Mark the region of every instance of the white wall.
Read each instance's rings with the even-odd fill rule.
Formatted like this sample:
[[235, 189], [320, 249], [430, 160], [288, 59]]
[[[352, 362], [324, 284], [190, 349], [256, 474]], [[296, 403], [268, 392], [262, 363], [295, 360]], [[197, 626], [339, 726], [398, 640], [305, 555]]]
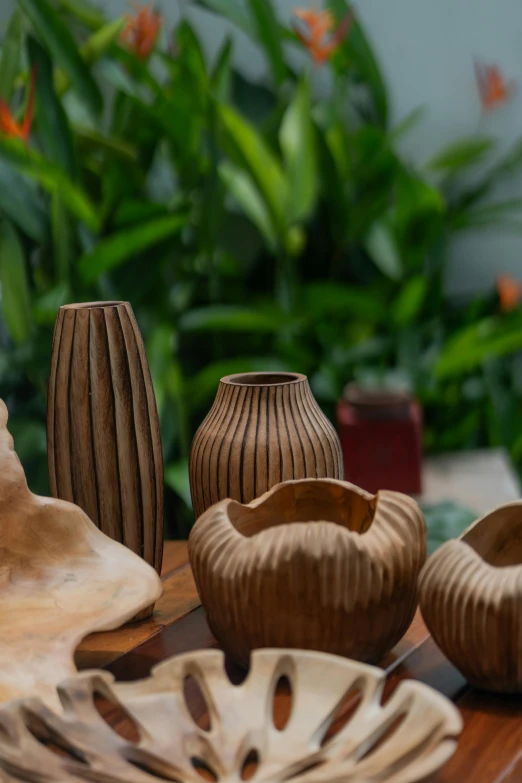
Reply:
[[[373, 43], [391, 91], [393, 118], [397, 121], [419, 105], [426, 106], [423, 122], [409, 135], [404, 152], [414, 160], [423, 161], [447, 141], [464, 134], [483, 133], [498, 136], [505, 148], [522, 133], [522, 0], [382, 0], [359, 0], [356, 6]], [[522, 279], [522, 235], [508, 236], [504, 230], [461, 237], [453, 243], [447, 284], [454, 292], [470, 292], [493, 285], [496, 274], [510, 273]], [[474, 57], [500, 66], [507, 77], [520, 81], [511, 103], [483, 117], [476, 88], [473, 65]], [[210, 57], [216, 52], [229, 28], [224, 21], [193, 6], [185, 0], [156, 0], [169, 27], [178, 19], [180, 7], [186, 9], [199, 29]], [[236, 61], [253, 77], [263, 76], [263, 59], [244, 35], [236, 31]], [[312, 0], [277, 0], [281, 20], [290, 19], [293, 7], [308, 5]], [[100, 4], [110, 16], [128, 11], [126, 0], [99, 0]], [[505, 186], [499, 196], [503, 197], [522, 196], [522, 173], [515, 182]], [[0, 25], [8, 16], [14, 0], [0, 0]]]

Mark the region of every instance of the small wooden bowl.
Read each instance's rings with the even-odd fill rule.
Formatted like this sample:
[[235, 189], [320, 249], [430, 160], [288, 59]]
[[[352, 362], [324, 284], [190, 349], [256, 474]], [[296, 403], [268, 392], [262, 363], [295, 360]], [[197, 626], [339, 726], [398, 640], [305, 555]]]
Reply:
[[474, 523], [461, 539], [447, 542], [430, 557], [420, 576], [420, 607], [427, 627], [440, 648], [451, 662], [458, 668], [471, 684], [480, 688], [499, 692], [522, 693], [522, 502], [518, 501], [499, 508]]
[[223, 648], [239, 663], [246, 665], [253, 648], [282, 647], [310, 649], [339, 654], [364, 661], [377, 661], [392, 648], [409, 627], [417, 605], [417, 578], [426, 556], [426, 525], [418, 505], [409, 496], [384, 490], [374, 496], [346, 482], [328, 479], [305, 479], [281, 483], [246, 506], [229, 499], [212, 506], [196, 522], [189, 539], [189, 554], [200, 597], [206, 611], [209, 625]]

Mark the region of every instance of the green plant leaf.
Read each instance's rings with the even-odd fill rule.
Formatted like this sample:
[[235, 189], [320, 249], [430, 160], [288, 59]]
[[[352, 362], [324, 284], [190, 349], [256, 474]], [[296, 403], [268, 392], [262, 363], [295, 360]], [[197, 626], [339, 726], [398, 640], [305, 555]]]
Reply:
[[393, 303], [391, 310], [392, 319], [396, 325], [403, 327], [412, 324], [418, 316], [425, 300], [428, 289], [428, 282], [427, 278], [423, 273], [412, 278], [405, 283], [399, 294]]
[[231, 332], [266, 332], [271, 333], [278, 332], [282, 326], [288, 323], [288, 318], [280, 311], [267, 311], [255, 310], [239, 306], [216, 305], [191, 310], [180, 317], [179, 328], [184, 331], [200, 332], [217, 330]]
[[351, 165], [349, 157], [349, 140], [345, 129], [341, 122], [336, 122], [325, 131], [324, 137], [326, 144], [341, 178], [348, 179], [351, 174]]
[[229, 161], [222, 161], [219, 165], [219, 173], [226, 187], [245, 214], [254, 224], [258, 229], [271, 249], [275, 250], [278, 245], [278, 235], [264, 201], [251, 177], [244, 171]]
[[70, 283], [70, 267], [72, 256], [72, 241], [70, 219], [64, 205], [62, 197], [59, 192], [55, 192], [51, 198], [51, 219], [55, 274], [58, 282], [66, 286]]
[[394, 142], [401, 138], [412, 130], [412, 128], [416, 127], [426, 113], [426, 106], [420, 106], [411, 111], [406, 116], [390, 129], [390, 139]]
[[332, 129], [332, 133], [329, 131], [316, 133], [316, 138], [318, 150], [318, 171], [320, 175], [320, 181], [323, 198], [329, 206], [329, 217], [333, 238], [337, 248], [342, 247], [347, 235], [347, 216], [350, 210], [349, 189], [345, 186], [352, 180], [345, 175], [346, 169], [350, 169], [341, 134], [342, 130]]
[[280, 165], [278, 161], [256, 129], [247, 122], [231, 108], [221, 105], [219, 109], [228, 142], [236, 162], [247, 170], [256, 184], [266, 204], [278, 233], [284, 234], [286, 223], [286, 209], [288, 189], [288, 184]]
[[484, 158], [493, 150], [496, 145], [495, 139], [488, 137], [473, 137], [461, 138], [451, 142], [438, 151], [436, 155], [427, 162], [426, 167], [435, 171], [445, 171], [452, 174], [470, 166], [476, 165], [483, 162]]
[[182, 499], [190, 510], [192, 506], [189, 479], [188, 459], [183, 459], [176, 462], [168, 464], [165, 468], [164, 475], [165, 483]]
[[[332, 58], [333, 65], [336, 71], [343, 77], [349, 72], [357, 83], [366, 85], [371, 97], [372, 106], [369, 117], [365, 116], [369, 113], [362, 108], [361, 112], [366, 119], [371, 119], [383, 128], [387, 128], [389, 111], [387, 90], [381, 70], [360, 22], [355, 18], [350, 31], [347, 37]], [[344, 0], [328, 0], [328, 7], [333, 11], [338, 24], [349, 12], [352, 5]]]
[[187, 213], [180, 213], [158, 218], [114, 234], [100, 241], [93, 250], [83, 255], [78, 262], [78, 267], [83, 280], [87, 283], [94, 282], [99, 275], [121, 265], [130, 258], [169, 237], [179, 233], [187, 225]]
[[365, 247], [370, 257], [383, 274], [393, 280], [398, 280], [402, 275], [402, 264], [393, 233], [385, 220], [379, 220], [374, 223], [367, 236], [365, 242]]
[[19, 171], [35, 180], [51, 194], [56, 192], [60, 193], [68, 210], [95, 232], [99, 228], [99, 220], [94, 208], [81, 188], [70, 181], [66, 174], [58, 167], [48, 162], [34, 150], [27, 149], [23, 143], [16, 139], [9, 139], [0, 137], [0, 160], [5, 161]]
[[56, 315], [60, 307], [70, 301], [71, 292], [69, 287], [66, 283], [62, 283], [50, 289], [44, 294], [38, 297], [33, 306], [33, 315], [36, 325], [51, 326], [56, 322]]
[[472, 185], [460, 190], [456, 197], [452, 197], [450, 202], [451, 210], [456, 221], [464, 219], [463, 214], [467, 210], [476, 205], [490, 194], [492, 188], [496, 186], [503, 180], [511, 177], [518, 172], [522, 164], [522, 140], [516, 142], [512, 148], [493, 165], [488, 170], [481, 178]]
[[284, 158], [289, 186], [289, 212], [291, 221], [302, 221], [308, 218], [315, 204], [318, 187], [317, 156], [315, 140], [315, 129], [312, 122], [311, 113], [311, 105], [308, 82], [303, 78], [297, 89], [294, 99], [287, 110], [283, 119], [280, 134], [280, 143]]
[[14, 88], [16, 77], [18, 76], [23, 50], [24, 28], [24, 18], [22, 13], [16, 8], [10, 19], [2, 45], [1, 51], [0, 68], [0, 95], [6, 104], [10, 104]]
[[80, 47], [80, 52], [86, 63], [93, 64], [106, 54], [114, 43], [116, 42], [127, 23], [127, 19], [123, 17], [111, 21], [105, 24], [88, 38]]
[[[510, 226], [514, 229], [520, 231], [522, 224], [515, 219], [519, 216], [522, 209], [522, 199], [509, 199], [466, 210], [453, 216], [451, 225], [455, 229], [479, 228], [483, 227], [505, 225]], [[508, 221], [511, 217], [512, 222]]]
[[67, 116], [61, 103], [55, 94], [53, 82], [53, 66], [47, 52], [35, 38], [29, 35], [27, 44], [30, 62], [36, 70], [36, 114], [40, 139], [47, 158], [62, 167], [71, 179], [75, 178], [76, 168], [74, 144]]
[[0, 221], [0, 273], [1, 295], [1, 308], [5, 324], [11, 338], [16, 343], [22, 343], [28, 338], [32, 330], [32, 323], [30, 305], [30, 296], [26, 265], [22, 246], [15, 230], [10, 222], [4, 219]]
[[184, 79], [189, 75], [198, 83], [205, 86], [207, 82], [207, 68], [205, 58], [198, 38], [192, 26], [184, 19], [177, 27], [175, 36], [176, 46], [176, 56], [173, 60], [173, 66], [181, 69]]
[[88, 27], [96, 29], [104, 25], [105, 19], [102, 13], [96, 5], [88, 0], [58, 0], [59, 5], [66, 11], [74, 15], [77, 19]]
[[256, 35], [256, 28], [252, 19], [239, 0], [196, 0], [196, 4], [227, 19], [238, 27], [249, 36], [255, 39]]
[[224, 103], [229, 103], [232, 90], [232, 56], [233, 46], [231, 37], [227, 37], [218, 55], [211, 77], [210, 83], [213, 94], [218, 101]]
[[248, 4], [256, 27], [257, 39], [261, 44], [267, 56], [276, 84], [280, 85], [284, 82], [288, 75], [288, 70], [286, 66], [284, 55], [282, 38], [280, 32], [280, 26], [271, 0], [248, 0]]
[[97, 115], [101, 112], [103, 105], [101, 93], [88, 67], [81, 56], [71, 32], [64, 21], [47, 0], [19, 0], [19, 4], [30, 20], [34, 27], [56, 62], [60, 64], [69, 77], [73, 88], [89, 109]]
[[168, 211], [166, 204], [157, 203], [144, 200], [129, 198], [124, 198], [119, 205], [116, 212], [113, 217], [115, 225], [120, 226], [132, 224], [149, 219], [166, 215]]
[[[92, 65], [100, 60], [117, 40], [126, 24], [126, 19], [120, 18], [106, 24], [94, 33], [81, 45], [80, 50], [81, 55], [86, 64]], [[55, 85], [56, 93], [61, 96], [67, 90], [70, 85], [70, 79], [65, 71], [60, 70], [56, 73], [55, 80]]]
[[79, 140], [85, 144], [95, 149], [106, 151], [125, 159], [134, 161], [138, 161], [138, 150], [131, 144], [125, 140], [114, 136], [107, 136], [93, 129], [84, 127], [74, 126], [74, 131]]
[[444, 224], [445, 204], [440, 193], [437, 189], [430, 186], [412, 172], [407, 170], [398, 171], [396, 179], [395, 188], [396, 205], [392, 216], [393, 234], [403, 262], [408, 266], [420, 267], [427, 255], [441, 238], [444, 231]]
[[232, 374], [251, 372], [274, 371], [283, 371], [289, 368], [279, 357], [268, 356], [270, 357], [238, 357], [215, 361], [208, 364], [196, 374], [187, 381], [187, 396], [194, 407], [199, 407], [209, 403], [215, 395], [220, 379], [225, 376]]
[[34, 182], [29, 180], [5, 161], [0, 160], [0, 209], [30, 238], [41, 244], [45, 243], [48, 233], [48, 224], [46, 208]]
[[505, 356], [522, 350], [522, 321], [519, 317], [509, 321], [501, 318], [489, 317], [460, 330], [447, 342], [439, 356], [435, 369], [435, 375], [439, 378], [462, 375], [481, 365], [485, 360]]
[[361, 287], [343, 285], [339, 283], [325, 280], [307, 284], [302, 287], [301, 296], [301, 308], [304, 315], [309, 317], [312, 321], [319, 322], [330, 317], [334, 317], [342, 322], [352, 321], [354, 318], [361, 319], [367, 322], [377, 322], [386, 320], [389, 315], [389, 307], [377, 291], [367, 291]]
[[241, 73], [235, 69], [232, 70], [232, 97], [230, 102], [236, 107], [237, 111], [253, 125], [257, 127], [261, 127], [269, 123], [271, 118], [276, 114], [278, 108], [275, 94], [271, 89], [262, 84], [247, 78]]

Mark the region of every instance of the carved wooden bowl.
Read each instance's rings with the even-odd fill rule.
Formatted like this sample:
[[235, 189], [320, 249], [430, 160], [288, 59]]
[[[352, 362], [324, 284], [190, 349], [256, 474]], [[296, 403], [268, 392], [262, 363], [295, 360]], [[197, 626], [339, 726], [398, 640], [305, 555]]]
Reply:
[[502, 692], [522, 693], [522, 502], [516, 502], [497, 509], [475, 523], [461, 539], [447, 542], [430, 557], [420, 577], [420, 605], [425, 622], [433, 637], [448, 659], [461, 671], [471, 684], [484, 689]]
[[417, 605], [417, 577], [426, 557], [426, 527], [420, 508], [410, 497], [385, 490], [373, 496], [349, 483], [327, 479], [283, 482], [247, 506], [229, 499], [214, 505], [201, 516], [192, 530], [189, 542], [189, 555], [200, 597], [206, 611], [210, 627], [223, 648], [239, 663], [246, 665], [251, 650], [263, 647], [287, 647], [322, 650], [365, 661], [377, 661], [393, 647], [409, 627]]
[[[444, 763], [454, 752], [462, 721], [457, 710], [446, 698], [419, 682], [403, 681], [383, 706], [381, 700], [385, 677], [382, 670], [327, 654], [284, 650], [260, 650], [253, 653], [250, 673], [241, 685], [233, 685], [226, 674], [222, 652], [206, 650], [175, 657], [155, 668], [150, 679], [130, 684], [114, 684], [111, 674], [93, 671], [70, 678], [58, 689], [65, 711], [58, 716], [36, 700], [13, 703], [0, 710], [0, 779], [6, 783], [44, 781], [76, 783], [80, 780], [117, 783], [151, 783], [158, 780], [182, 783], [201, 783], [202, 779], [233, 783], [250, 779], [267, 782], [324, 783], [332, 781], [406, 783], [423, 780]], [[100, 695], [110, 707], [112, 722], [120, 717], [113, 732], [100, 713]], [[184, 684], [192, 679], [192, 698]], [[198, 711], [196, 695], [203, 704]]]

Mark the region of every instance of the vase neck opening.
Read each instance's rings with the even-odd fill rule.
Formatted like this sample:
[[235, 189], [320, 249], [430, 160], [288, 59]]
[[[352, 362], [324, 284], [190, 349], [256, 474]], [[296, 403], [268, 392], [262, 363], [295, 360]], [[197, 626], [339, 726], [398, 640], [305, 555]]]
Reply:
[[221, 379], [222, 383], [234, 385], [260, 387], [286, 385], [306, 381], [306, 376], [298, 373], [282, 372], [252, 372], [250, 373], [243, 373], [227, 376]]
[[128, 302], [121, 300], [115, 300], [113, 301], [97, 301], [64, 305], [61, 309], [66, 310], [96, 309], [113, 308], [122, 305], [126, 305]]

